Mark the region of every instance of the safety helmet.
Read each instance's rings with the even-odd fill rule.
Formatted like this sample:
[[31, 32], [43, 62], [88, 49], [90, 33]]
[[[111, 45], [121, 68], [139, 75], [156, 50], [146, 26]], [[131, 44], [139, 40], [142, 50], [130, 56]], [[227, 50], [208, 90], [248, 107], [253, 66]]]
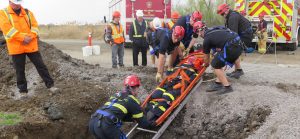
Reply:
[[136, 16], [139, 17], [143, 17], [144, 16], [143, 11], [144, 10], [137, 10], [136, 12]]
[[228, 6], [225, 2], [224, 4], [219, 5], [217, 9], [217, 14], [224, 15], [225, 12], [230, 9], [229, 6], [229, 4]]
[[194, 23], [193, 28], [193, 30], [196, 34], [198, 30], [202, 31], [206, 26], [205, 23], [204, 23], [201, 21], [196, 21], [198, 22]]
[[141, 85], [140, 80], [138, 77], [139, 76], [133, 75], [129, 75], [131, 76], [127, 76], [124, 81], [124, 86], [127, 87], [129, 86], [130, 87], [140, 86]]
[[201, 21], [202, 19], [202, 13], [199, 11], [194, 11], [191, 16], [191, 18], [195, 23], [197, 21]]
[[260, 13], [259, 16], [260, 17], [264, 17], [264, 13]]
[[114, 11], [112, 15], [114, 19], [115, 18], [120, 18], [121, 15], [119, 11]]
[[181, 26], [175, 26], [172, 33], [176, 38], [178, 38], [182, 39], [183, 38], [185, 33], [185, 29]]
[[172, 19], [176, 19], [180, 18], [180, 15], [177, 11], [173, 11], [175, 12], [172, 12], [171, 17]]
[[17, 5], [21, 5], [23, 2], [23, 0], [8, 0], [11, 2]]
[[160, 28], [162, 27], [162, 23], [160, 19], [157, 17], [155, 17], [152, 22], [153, 22], [153, 26], [155, 29]]

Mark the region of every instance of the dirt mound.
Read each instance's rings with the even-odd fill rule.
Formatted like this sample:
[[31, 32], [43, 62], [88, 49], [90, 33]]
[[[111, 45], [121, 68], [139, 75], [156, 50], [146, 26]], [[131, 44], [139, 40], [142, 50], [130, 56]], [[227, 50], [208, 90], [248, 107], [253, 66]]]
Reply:
[[143, 91], [148, 92], [156, 85], [150, 82], [155, 78], [148, 75], [154, 73], [152, 68], [140, 68], [136, 69], [130, 68], [125, 68], [120, 70], [110, 69], [105, 69], [95, 65], [90, 65], [81, 60], [74, 59], [58, 50], [54, 46], [41, 42], [39, 42], [40, 49], [43, 59], [47, 66], [51, 75], [54, 78], [56, 87], [60, 88], [60, 92], [55, 94], [51, 93], [44, 85], [37, 73], [33, 65], [28, 60], [26, 67], [26, 74], [28, 82], [28, 87], [32, 95], [28, 98], [16, 100], [11, 96], [12, 92], [16, 91], [16, 79], [13, 67], [6, 53], [0, 55], [1, 62], [0, 67], [0, 85], [1, 89], [0, 96], [0, 112], [8, 112], [19, 113], [23, 118], [20, 124], [13, 126], [0, 126], [0, 138], [12, 138], [17, 136], [20, 138], [33, 138], [37, 137], [48, 138], [87, 138], [91, 137], [87, 133], [87, 125], [90, 115], [102, 104], [107, 100], [108, 96], [121, 89], [123, 79], [128, 75], [134, 73], [140, 76], [144, 85]]

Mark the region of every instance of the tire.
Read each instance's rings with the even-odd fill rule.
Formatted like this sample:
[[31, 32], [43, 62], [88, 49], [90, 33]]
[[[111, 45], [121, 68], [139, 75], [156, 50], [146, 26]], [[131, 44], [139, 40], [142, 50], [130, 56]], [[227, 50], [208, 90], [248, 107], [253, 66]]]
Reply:
[[297, 43], [288, 43], [290, 44], [285, 44], [288, 51], [295, 51], [298, 47]]

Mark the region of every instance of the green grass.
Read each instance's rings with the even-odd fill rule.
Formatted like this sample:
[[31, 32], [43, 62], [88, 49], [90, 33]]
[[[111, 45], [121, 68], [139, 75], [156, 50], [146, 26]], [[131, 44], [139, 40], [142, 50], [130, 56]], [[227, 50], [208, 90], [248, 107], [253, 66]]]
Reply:
[[20, 115], [16, 113], [6, 113], [0, 112], [0, 126], [4, 126], [15, 125], [22, 121], [22, 119]]

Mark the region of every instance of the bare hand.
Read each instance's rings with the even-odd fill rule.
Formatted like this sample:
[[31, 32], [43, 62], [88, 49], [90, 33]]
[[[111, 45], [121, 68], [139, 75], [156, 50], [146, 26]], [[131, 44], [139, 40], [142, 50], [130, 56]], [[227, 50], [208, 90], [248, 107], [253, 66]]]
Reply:
[[29, 36], [25, 36], [24, 40], [23, 41], [24, 46], [25, 45], [29, 44], [32, 40], [33, 39]]

